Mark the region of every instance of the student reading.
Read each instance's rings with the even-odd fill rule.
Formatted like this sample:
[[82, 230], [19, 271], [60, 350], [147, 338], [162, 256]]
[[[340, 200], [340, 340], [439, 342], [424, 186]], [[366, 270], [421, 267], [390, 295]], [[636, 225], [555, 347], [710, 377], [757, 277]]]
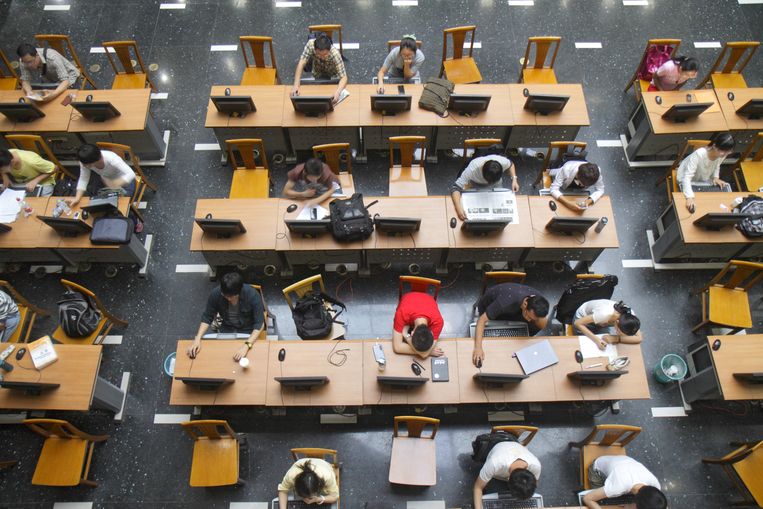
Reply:
[[331, 39], [324, 33], [319, 33], [315, 38], [308, 41], [305, 46], [301, 55], [295, 71], [295, 77], [291, 94], [299, 95], [301, 75], [303, 70], [308, 63], [312, 63], [312, 73], [315, 79], [328, 79], [339, 78], [339, 82], [333, 97], [334, 104], [338, 102], [341, 93], [347, 85], [348, 79], [344, 63], [341, 54], [337, 48], [333, 46]]
[[465, 221], [467, 217], [462, 205], [461, 196], [465, 189], [473, 188], [480, 190], [487, 190], [497, 187], [502, 187], [502, 175], [507, 172], [511, 178], [511, 188], [515, 193], [519, 191], [519, 186], [514, 165], [509, 159], [501, 155], [493, 154], [474, 158], [468, 163], [451, 188], [451, 196], [458, 218]]
[[300, 200], [307, 200], [307, 206], [321, 203], [332, 196], [336, 192], [341, 192], [340, 182], [327, 164], [316, 158], [310, 158], [304, 163], [297, 165], [287, 173], [287, 180], [282, 193], [284, 197]]
[[[574, 314], [574, 325], [575, 329], [589, 338], [597, 344], [601, 350], [605, 349], [608, 343], [616, 343], [637, 344], [642, 341], [642, 335], [640, 331], [640, 321], [628, 306], [621, 301], [617, 302], [606, 299], [597, 299], [583, 303]], [[600, 340], [595, 334], [603, 334]]]
[[53, 100], [69, 88], [74, 87], [81, 74], [77, 67], [52, 48], [35, 48], [32, 44], [24, 43], [17, 48], [17, 53], [19, 57], [19, 65], [21, 85], [25, 94], [34, 96], [32, 80], [36, 77], [43, 83], [58, 83], [56, 89], [52, 91], [40, 91], [36, 92], [42, 102], [47, 102]]
[[[549, 170], [549, 174], [553, 180], [550, 189], [550, 194], [564, 206], [575, 211], [581, 211], [594, 204], [604, 193], [604, 185], [600, 169], [596, 164], [578, 160], [572, 160], [565, 163], [559, 168]], [[584, 190], [589, 192], [589, 197], [569, 196], [563, 195], [566, 190]]]

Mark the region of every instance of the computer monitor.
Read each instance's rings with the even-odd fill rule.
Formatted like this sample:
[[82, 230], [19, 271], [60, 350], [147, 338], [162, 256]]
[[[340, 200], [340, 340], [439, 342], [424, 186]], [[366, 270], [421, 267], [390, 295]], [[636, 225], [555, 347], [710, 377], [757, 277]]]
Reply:
[[297, 376], [293, 377], [276, 377], [273, 379], [281, 384], [282, 389], [284, 388], [291, 387], [297, 390], [309, 390], [314, 387], [322, 386], [329, 383], [329, 378], [325, 376]]
[[763, 372], [757, 372], [755, 373], [733, 373], [733, 377], [739, 381], [749, 384], [763, 384]]
[[317, 117], [334, 110], [333, 100], [333, 96], [292, 96], [291, 100], [294, 110], [309, 117]]
[[684, 103], [682, 104], [675, 104], [668, 109], [662, 116], [663, 119], [677, 123], [683, 123], [690, 119], [698, 117], [702, 113], [715, 103]]
[[61, 235], [65, 237], [74, 237], [83, 233], [89, 233], [92, 229], [91, 225], [79, 219], [47, 216], [38, 216], [38, 218]]
[[739, 213], [732, 213], [715, 212], [711, 213], [708, 213], [697, 219], [692, 223], [696, 226], [709, 230], [718, 231], [725, 227], [735, 225], [746, 218], [751, 217], [747, 214]]
[[461, 115], [467, 115], [481, 112], [487, 110], [490, 103], [491, 97], [490, 95], [471, 94], [451, 94], [449, 100], [448, 109], [456, 112]]
[[89, 214], [110, 213], [118, 210], [118, 196], [110, 196], [105, 198], [91, 198], [88, 204], [81, 207], [83, 210], [87, 210]]
[[122, 115], [109, 101], [99, 101], [97, 102], [72, 102], [71, 106], [81, 114], [86, 119], [92, 122], [103, 122], [107, 120]]
[[175, 379], [182, 382], [186, 385], [191, 386], [203, 391], [214, 391], [225, 385], [235, 383], [234, 379], [216, 378], [192, 377], [175, 377]]
[[429, 379], [425, 377], [407, 377], [385, 376], [377, 376], [377, 382], [378, 384], [392, 388], [401, 389], [409, 389], [423, 385], [427, 383]]
[[574, 381], [578, 382], [582, 385], [587, 385], [602, 386], [605, 382], [616, 379], [623, 375], [628, 373], [628, 371], [609, 371], [605, 370], [603, 371], [577, 371], [568, 373], [568, 378]]
[[11, 231], [12, 229], [12, 227], [6, 224], [4, 224], [0, 223], [0, 233], [6, 233]]
[[21, 123], [30, 122], [39, 118], [45, 117], [45, 113], [38, 108], [35, 104], [28, 102], [23, 103], [15, 102], [13, 103], [0, 103], [0, 113], [12, 121]]
[[326, 219], [318, 220], [290, 220], [286, 219], [285, 223], [290, 233], [307, 238], [313, 238], [326, 233], [329, 232], [330, 226], [330, 220]]
[[244, 117], [249, 113], [256, 112], [256, 108], [251, 96], [212, 96], [211, 99], [219, 113], [226, 113], [232, 116]]
[[411, 110], [412, 99], [412, 95], [402, 94], [404, 95], [397, 94], [399, 95], [370, 95], [371, 107], [372, 111], [380, 112], [382, 115], [389, 116], [402, 112]]
[[214, 235], [218, 238], [229, 238], [235, 235], [246, 233], [246, 229], [240, 219], [224, 219], [202, 218], [195, 218], [195, 222], [202, 230], [206, 234]]
[[575, 233], [585, 233], [599, 220], [598, 218], [582, 217], [564, 217], [558, 216], [553, 218], [546, 224], [546, 229], [553, 232], [571, 235]]
[[763, 115], [763, 99], [751, 99], [746, 103], [736, 110], [736, 114], [743, 116], [751, 120], [755, 120], [760, 119]]
[[571, 97], [570, 96], [564, 95], [538, 94], [528, 94], [524, 105], [524, 109], [528, 110], [541, 115], [547, 115], [553, 112], [562, 111]]
[[463, 222], [461, 228], [464, 232], [476, 235], [480, 235], [484, 236], [490, 234], [500, 232], [506, 228], [510, 221], [506, 220], [474, 220], [468, 219]]
[[473, 375], [473, 379], [477, 382], [490, 386], [498, 387], [509, 384], [516, 384], [529, 377], [528, 375], [520, 374], [485, 373], [480, 372]]
[[419, 231], [421, 223], [421, 218], [389, 217], [376, 216], [374, 219], [374, 223], [377, 230], [391, 236], [409, 234]]
[[8, 381], [4, 380], [0, 382], [0, 387], [8, 389], [23, 391], [26, 395], [37, 396], [41, 395], [43, 391], [53, 390], [58, 388], [61, 384], [55, 383], [27, 382], [13, 381]]

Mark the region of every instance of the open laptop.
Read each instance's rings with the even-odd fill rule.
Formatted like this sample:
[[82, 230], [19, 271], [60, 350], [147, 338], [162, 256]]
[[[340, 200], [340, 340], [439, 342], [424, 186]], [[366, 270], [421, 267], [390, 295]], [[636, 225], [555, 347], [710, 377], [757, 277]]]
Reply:
[[548, 340], [544, 340], [517, 351], [514, 355], [519, 362], [525, 374], [529, 375], [535, 372], [560, 362]]
[[[527, 322], [500, 320], [488, 320], [485, 326], [483, 337], [528, 337], [530, 336]], [[476, 334], [476, 322], [472, 322], [469, 326], [470, 337], [474, 338]]]
[[731, 186], [727, 183], [722, 186], [718, 186], [714, 184], [692, 183], [692, 190], [696, 192], [732, 192]]
[[250, 334], [242, 333], [224, 333], [216, 332], [218, 333], [212, 332], [214, 333], [208, 333], [202, 336], [202, 339], [219, 339], [223, 340], [238, 339], [248, 339], [250, 336]]
[[328, 505], [318, 506], [314, 504], [312, 505], [306, 503], [301, 500], [294, 500], [290, 498], [287, 503], [287, 508], [281, 508], [277, 498], [273, 498], [271, 506], [271, 509], [316, 509], [316, 507], [320, 507], [330, 509], [337, 509], [337, 503], [334, 503], [329, 506]]
[[508, 493], [491, 493], [482, 497], [483, 509], [526, 509], [543, 508], [544, 506], [542, 496], [536, 493], [530, 498], [525, 500], [521, 500], [514, 498]]

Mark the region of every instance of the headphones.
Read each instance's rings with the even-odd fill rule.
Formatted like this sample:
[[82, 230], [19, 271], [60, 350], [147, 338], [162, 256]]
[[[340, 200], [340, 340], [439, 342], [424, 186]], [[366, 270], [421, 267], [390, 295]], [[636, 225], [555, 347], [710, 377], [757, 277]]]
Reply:
[[628, 357], [622, 356], [623, 357], [618, 357], [611, 361], [607, 366], [607, 371], [618, 371], [623, 369], [628, 366], [630, 362]]

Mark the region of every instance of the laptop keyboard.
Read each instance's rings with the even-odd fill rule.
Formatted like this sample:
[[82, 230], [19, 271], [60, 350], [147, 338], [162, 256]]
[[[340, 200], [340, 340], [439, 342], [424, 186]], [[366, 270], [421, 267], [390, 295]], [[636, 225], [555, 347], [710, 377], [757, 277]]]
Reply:
[[510, 328], [489, 328], [484, 330], [483, 337], [526, 337], [529, 335], [527, 327], [512, 327]]
[[526, 500], [508, 499], [483, 499], [482, 503], [483, 505], [483, 509], [527, 509], [544, 508], [541, 499], [535, 498], [531, 498]]

